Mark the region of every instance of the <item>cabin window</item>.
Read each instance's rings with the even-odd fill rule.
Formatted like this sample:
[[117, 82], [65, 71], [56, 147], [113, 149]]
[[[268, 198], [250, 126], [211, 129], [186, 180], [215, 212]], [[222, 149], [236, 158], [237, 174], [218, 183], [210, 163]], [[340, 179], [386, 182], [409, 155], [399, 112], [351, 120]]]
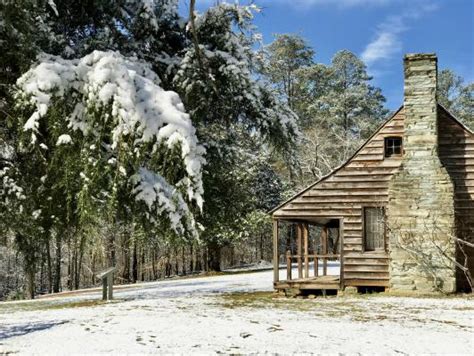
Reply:
[[385, 157], [401, 156], [403, 148], [402, 147], [402, 138], [400, 137], [386, 137], [385, 140]]
[[366, 207], [364, 210], [364, 225], [365, 251], [370, 251], [381, 250], [385, 249], [385, 212], [384, 208], [380, 207]]

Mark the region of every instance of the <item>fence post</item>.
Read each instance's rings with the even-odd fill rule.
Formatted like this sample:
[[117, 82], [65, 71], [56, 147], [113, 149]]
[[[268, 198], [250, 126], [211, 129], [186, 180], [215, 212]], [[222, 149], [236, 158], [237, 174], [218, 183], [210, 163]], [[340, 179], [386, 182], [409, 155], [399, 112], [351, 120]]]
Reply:
[[102, 283], [102, 299], [105, 300], [112, 300], [113, 298], [113, 276], [116, 269], [116, 267], [112, 267], [98, 274], [97, 277], [101, 279]]
[[102, 300], [107, 300], [107, 280], [104, 278], [101, 279], [102, 285]]

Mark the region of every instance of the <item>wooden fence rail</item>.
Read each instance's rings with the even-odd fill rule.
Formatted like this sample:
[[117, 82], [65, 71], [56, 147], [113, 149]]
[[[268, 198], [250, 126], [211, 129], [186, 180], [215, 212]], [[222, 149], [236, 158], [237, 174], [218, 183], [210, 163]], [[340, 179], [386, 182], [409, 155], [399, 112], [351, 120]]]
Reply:
[[[340, 254], [300, 254], [292, 255], [291, 251], [287, 251], [285, 256], [287, 267], [287, 280], [292, 280], [292, 266], [293, 260], [297, 260], [298, 272], [298, 279], [305, 278], [309, 278], [309, 260], [313, 258], [314, 264], [314, 269], [313, 274], [316, 278], [319, 274], [319, 260], [321, 259], [323, 263], [323, 276], [327, 276], [327, 261], [330, 259], [335, 259], [340, 258]], [[304, 266], [302, 264], [302, 260], [304, 260]], [[304, 268], [304, 277], [303, 276], [303, 266]], [[281, 255], [282, 259], [284, 256]]]

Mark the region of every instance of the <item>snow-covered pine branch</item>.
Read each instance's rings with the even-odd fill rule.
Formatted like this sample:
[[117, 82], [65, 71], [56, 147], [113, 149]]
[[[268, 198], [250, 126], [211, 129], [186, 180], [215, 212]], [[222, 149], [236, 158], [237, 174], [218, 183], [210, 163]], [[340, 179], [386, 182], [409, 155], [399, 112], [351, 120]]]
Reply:
[[195, 16], [195, 31], [200, 43], [189, 48], [179, 66], [174, 82], [194, 117], [202, 118], [205, 125], [205, 130], [200, 130], [201, 135], [211, 124], [222, 125], [226, 130], [235, 123], [250, 131], [256, 131], [266, 139], [284, 150], [293, 145], [299, 133], [296, 116], [290, 108], [279, 99], [276, 93], [257, 79], [257, 68], [261, 60], [253, 48], [259, 36], [255, 34], [252, 23], [253, 13], [259, 9], [254, 5], [246, 6], [223, 3], [208, 9], [204, 14]]
[[[178, 233], [189, 232], [197, 236], [193, 217], [186, 202], [194, 202], [201, 209], [203, 201], [202, 169], [204, 149], [198, 143], [193, 125], [177, 93], [161, 89], [159, 78], [149, 65], [134, 58], [127, 58], [116, 52], [95, 51], [81, 59], [67, 60], [60, 57], [43, 54], [38, 58], [38, 63], [17, 80], [17, 98], [19, 105], [33, 107], [34, 111], [24, 125], [24, 130], [31, 134], [31, 144], [43, 147], [40, 129], [42, 121], [46, 122], [49, 109], [61, 100], [68, 102], [60, 108], [68, 111], [63, 123], [58, 126], [63, 128], [56, 138], [57, 149], [66, 149], [77, 140], [82, 143], [81, 147], [90, 147], [90, 161], [97, 159], [96, 154], [105, 151], [103, 159], [110, 165], [116, 166], [132, 187], [130, 193], [148, 209], [147, 217], [153, 222], [163, 215], [169, 219], [171, 227]], [[179, 150], [178, 161], [168, 163], [168, 168], [153, 163], [155, 156]], [[167, 169], [182, 166], [184, 171], [170, 182], [163, 178], [169, 176]], [[89, 181], [87, 175], [80, 172], [85, 184]], [[104, 148], [98, 151], [97, 146]]]

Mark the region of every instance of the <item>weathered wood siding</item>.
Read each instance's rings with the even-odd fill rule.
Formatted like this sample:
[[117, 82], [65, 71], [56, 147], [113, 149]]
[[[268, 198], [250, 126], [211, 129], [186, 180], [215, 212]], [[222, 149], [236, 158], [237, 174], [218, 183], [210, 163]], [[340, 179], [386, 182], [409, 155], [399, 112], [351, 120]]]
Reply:
[[[440, 159], [450, 175], [455, 187], [455, 208], [456, 224], [459, 237], [474, 242], [474, 135], [468, 131], [455, 120], [451, 116], [448, 112], [440, 106], [438, 112], [439, 134], [439, 153]], [[458, 289], [462, 289], [467, 287], [465, 277], [461, 270], [457, 268], [457, 279]], [[471, 260], [469, 264], [472, 276], [474, 274], [474, 249], [465, 248]], [[461, 263], [464, 258], [460, 250], [456, 252]]]
[[[274, 218], [280, 219], [317, 221], [326, 218], [343, 218], [343, 257], [345, 285], [364, 286], [389, 286], [388, 252], [364, 251], [364, 243], [363, 208], [373, 206], [386, 206], [388, 199], [388, 182], [399, 167], [402, 161], [400, 157], [384, 158], [384, 137], [404, 135], [404, 113], [402, 107], [346, 164], [281, 207], [273, 213]], [[474, 137], [440, 106], [439, 111], [439, 153], [441, 161], [446, 167], [455, 185], [455, 202], [457, 225], [464, 236], [468, 235], [473, 241], [474, 221]], [[471, 258], [471, 269], [474, 264], [474, 251], [469, 251]], [[458, 276], [461, 281], [463, 276]]]
[[388, 253], [381, 251], [363, 251], [363, 208], [373, 206], [385, 206], [388, 201], [388, 182], [401, 163], [401, 157], [384, 158], [384, 138], [391, 136], [403, 136], [404, 126], [404, 114], [401, 108], [347, 163], [306, 191], [274, 212], [274, 218], [312, 220], [320, 218], [343, 218], [343, 243], [344, 273], [345, 285], [370, 286], [388, 286], [389, 277], [388, 266]]

